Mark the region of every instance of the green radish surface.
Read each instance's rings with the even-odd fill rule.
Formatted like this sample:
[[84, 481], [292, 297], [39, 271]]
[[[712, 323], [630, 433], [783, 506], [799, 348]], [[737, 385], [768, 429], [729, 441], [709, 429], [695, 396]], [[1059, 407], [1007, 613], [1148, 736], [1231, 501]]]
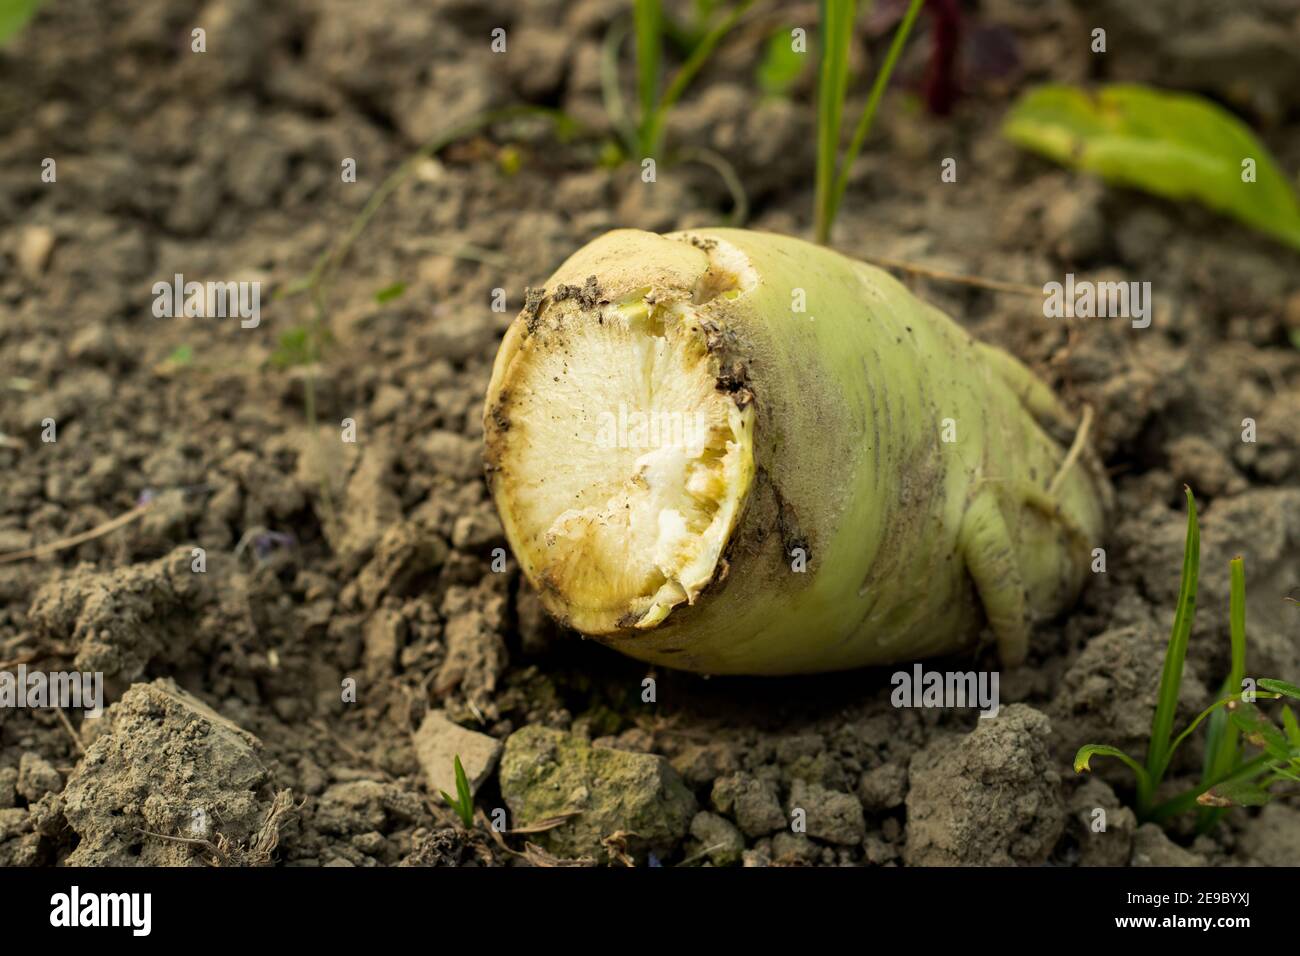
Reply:
[[[664, 235], [616, 229], [575, 252], [530, 300], [501, 343], [487, 396], [484, 419], [488, 479], [510, 545], [546, 607], [560, 621], [638, 659], [704, 673], [791, 674], [912, 660], [969, 648], [988, 625], [1008, 667], [1025, 660], [1034, 622], [1058, 614], [1075, 602], [1101, 541], [1110, 488], [1074, 417], [1020, 361], [974, 338], [883, 271], [799, 239], [745, 230], [707, 229]], [[666, 426], [611, 440], [610, 427], [648, 421], [699, 423], [687, 442]]]

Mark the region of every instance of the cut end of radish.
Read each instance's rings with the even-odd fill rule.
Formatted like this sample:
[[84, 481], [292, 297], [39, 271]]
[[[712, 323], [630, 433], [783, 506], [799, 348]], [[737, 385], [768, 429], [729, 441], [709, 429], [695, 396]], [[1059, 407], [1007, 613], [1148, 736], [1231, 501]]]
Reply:
[[753, 407], [747, 397], [721, 387], [718, 363], [709, 348], [709, 327], [689, 301], [658, 302], [647, 288], [612, 304], [579, 297], [546, 303], [525, 328], [494, 393], [485, 421], [490, 483], [515, 552], [551, 612], [577, 630], [594, 635], [657, 627], [680, 605], [694, 603], [704, 588], [720, 574], [723, 554], [741, 511], [753, 477]]

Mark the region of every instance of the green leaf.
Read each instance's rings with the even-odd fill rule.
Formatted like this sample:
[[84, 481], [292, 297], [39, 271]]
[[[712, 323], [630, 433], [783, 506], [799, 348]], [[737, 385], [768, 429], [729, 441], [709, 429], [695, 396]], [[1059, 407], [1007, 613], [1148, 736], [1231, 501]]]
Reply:
[[1118, 748], [1108, 745], [1090, 744], [1080, 748], [1075, 757], [1073, 764], [1074, 772], [1079, 773], [1091, 770], [1090, 761], [1093, 756], [1109, 756], [1120, 760], [1133, 770], [1139, 781], [1139, 785], [1145, 787], [1147, 778], [1147, 774], [1144, 768], [1135, 760]]
[[472, 795], [462, 763], [457, 754], [454, 759], [454, 767], [457, 790], [459, 800], [462, 806], [466, 806], [472, 804]]
[[456, 812], [463, 825], [468, 829], [473, 827], [473, 795], [470, 789], [469, 783], [459, 756], [457, 754], [454, 758], [454, 768], [457, 796], [456, 800], [444, 791], [440, 791], [442, 797]]
[[1285, 735], [1274, 726], [1256, 705], [1242, 703], [1231, 712], [1230, 718], [1242, 733], [1243, 738], [1255, 746], [1266, 751], [1269, 755], [1277, 759], [1289, 761], [1292, 757], [1290, 744]]
[[20, 31], [32, 17], [40, 5], [41, 0], [0, 0], [0, 45]]
[[277, 346], [270, 359], [272, 366], [281, 369], [310, 364], [312, 360], [312, 350], [310, 330], [304, 325], [287, 330], [280, 336]]
[[189, 365], [193, 362], [194, 354], [193, 347], [187, 344], [178, 347], [171, 352], [164, 361], [175, 366], [183, 367]]
[[[1190, 488], [1185, 488], [1188, 510], [1184, 557], [1179, 596], [1171, 635], [1166, 652], [1153, 722], [1147, 761], [1148, 781], [1152, 788], [1158, 786], [1167, 768], [1171, 750], [1171, 737], [1189, 638], [1195, 614], [1199, 561], [1199, 530], [1195, 501]], [[1144, 812], [1153, 793], [1144, 792], [1139, 795]]]
[[[1112, 183], [1133, 187], [1171, 199], [1193, 199], [1264, 232], [1300, 250], [1300, 207], [1291, 184], [1263, 144], [1243, 122], [1205, 98], [1135, 85], [1107, 85], [1094, 93], [1068, 86], [1046, 85], [1029, 91], [1012, 107], [1003, 132], [1018, 145], [1071, 167], [1095, 173]], [[1254, 182], [1243, 181], [1245, 160], [1254, 160]]]
[[[1230, 561], [1230, 645], [1231, 667], [1220, 694], [1220, 699], [1239, 698], [1245, 671], [1246, 638], [1245, 619], [1245, 588], [1244, 559], [1239, 556]], [[1228, 711], [1217, 708], [1211, 716], [1207, 731], [1202, 777], [1202, 784], [1207, 785], [1225, 776], [1239, 760], [1239, 735], [1237, 727], [1229, 720]], [[1220, 815], [1218, 811], [1208, 810], [1203, 812], [1201, 823], [1203, 830], [1209, 828]]]
[[1287, 697], [1300, 700], [1300, 686], [1287, 682], [1279, 680], [1266, 678], [1262, 678], [1258, 681], [1258, 685], [1261, 689]]
[[1284, 731], [1288, 739], [1294, 747], [1300, 749], [1300, 724], [1291, 708], [1284, 705], [1282, 708], [1282, 720]]
[[885, 57], [877, 73], [866, 103], [849, 144], [840, 162], [838, 175], [834, 188], [832, 202], [832, 220], [840, 205], [847, 188], [849, 173], [861, 150], [871, 129], [878, 106], [915, 22], [923, 5], [923, 0], [910, 0], [910, 4], [898, 26]]
[[384, 304], [400, 297], [405, 293], [407, 286], [404, 282], [398, 281], [377, 291], [374, 296], [375, 301], [380, 304]]
[[764, 54], [756, 70], [756, 79], [759, 87], [768, 97], [785, 97], [802, 74], [806, 63], [806, 54], [793, 50], [791, 29], [787, 24], [769, 37]]
[[1198, 797], [1197, 802], [1205, 806], [1215, 807], [1238, 806], [1261, 806], [1267, 804], [1271, 798], [1269, 792], [1251, 781], [1238, 780], [1221, 783]]
[[834, 216], [833, 199], [844, 102], [848, 83], [848, 56], [856, 10], [855, 0], [819, 0], [820, 46], [817, 93], [817, 155], [815, 171], [814, 200], [815, 233], [818, 243], [828, 243]]
[[633, 9], [636, 57], [637, 95], [639, 110], [640, 146], [643, 153], [641, 159], [652, 156], [657, 143], [651, 142], [655, 128], [662, 50], [663, 16], [659, 0], [635, 0]]

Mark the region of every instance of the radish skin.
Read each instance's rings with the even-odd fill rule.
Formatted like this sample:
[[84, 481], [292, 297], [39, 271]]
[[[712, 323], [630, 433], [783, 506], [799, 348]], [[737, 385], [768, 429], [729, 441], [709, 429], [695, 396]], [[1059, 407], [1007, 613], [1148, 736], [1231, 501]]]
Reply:
[[[948, 317], [914, 296], [886, 272], [798, 239], [746, 230], [708, 229], [665, 235], [616, 229], [575, 252], [529, 301], [500, 344], [483, 413], [488, 482], [513, 551], [548, 611], [566, 624], [642, 661], [711, 674], [793, 674], [912, 660], [969, 648], [987, 624], [1008, 667], [1024, 661], [1033, 623], [1060, 613], [1076, 600], [1101, 539], [1111, 488], [1085, 439], [1068, 455], [1080, 423], [1028, 369], [1006, 353], [977, 341]], [[694, 442], [613, 441], [612, 422], [676, 422], [675, 414], [701, 425]]]

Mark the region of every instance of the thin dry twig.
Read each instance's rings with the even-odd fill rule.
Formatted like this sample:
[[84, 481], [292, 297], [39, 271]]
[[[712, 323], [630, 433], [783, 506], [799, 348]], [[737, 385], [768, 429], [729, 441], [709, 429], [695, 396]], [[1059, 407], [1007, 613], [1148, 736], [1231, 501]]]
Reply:
[[8, 671], [17, 666], [28, 663], [38, 658], [39, 655], [35, 652], [30, 653], [5, 661], [0, 661], [0, 671]]
[[56, 708], [55, 713], [77, 749], [81, 754], [85, 755], [85, 748], [66, 714], [62, 708]]
[[215, 843], [206, 839], [171, 836], [137, 827], [134, 829], [140, 834], [175, 843], [201, 847], [211, 852], [214, 856], [207, 862], [211, 865], [216, 866], [223, 865], [228, 858], [226, 851]]
[[948, 272], [914, 264], [906, 261], [877, 256], [861, 256], [862, 261], [887, 269], [894, 269], [938, 281], [960, 284], [1011, 294], [1039, 297], [1043, 295], [1042, 288], [1024, 284], [978, 277]]
[[558, 827], [573, 817], [581, 815], [581, 811], [571, 811], [548, 818], [526, 827], [515, 828], [504, 831], [504, 835], [510, 836], [542, 833]]
[[102, 537], [137, 520], [150, 506], [150, 502], [138, 505], [124, 513], [87, 531], [24, 550], [0, 554], [0, 565], [27, 559], [40, 557], [59, 552]]

